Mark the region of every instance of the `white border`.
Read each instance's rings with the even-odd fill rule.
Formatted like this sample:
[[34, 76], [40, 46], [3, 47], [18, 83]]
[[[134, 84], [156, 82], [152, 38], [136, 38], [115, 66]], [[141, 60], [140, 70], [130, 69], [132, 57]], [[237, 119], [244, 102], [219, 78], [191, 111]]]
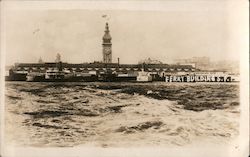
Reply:
[[[241, 74], [240, 90], [241, 112], [240, 124], [239, 149], [235, 149], [230, 147], [218, 149], [215, 150], [211, 147], [207, 147], [199, 148], [201, 147], [179, 148], [181, 149], [173, 148], [94, 148], [85, 147], [65, 148], [27, 148], [7, 147], [3, 145], [3, 131], [1, 131], [1, 145], [0, 153], [5, 157], [6, 153], [9, 156], [27, 157], [54, 156], [68, 157], [69, 156], [104, 156], [102, 157], [120, 156], [124, 157], [131, 156], [135, 157], [140, 156], [152, 157], [155, 156], [162, 157], [160, 156], [183, 157], [190, 156], [194, 157], [207, 156], [221, 156], [244, 157], [249, 155], [249, 21], [248, 12], [249, 5], [247, 0], [230, 1], [224, 0], [219, 1], [215, 0], [208, 1], [202, 0], [190, 0], [191, 3], [196, 5], [184, 5], [182, 4], [184, 0], [179, 0], [175, 1], [171, 0], [165, 1], [134, 1], [128, 0], [130, 1], [1, 1], [0, 5], [1, 5], [1, 46], [1, 96], [1, 130], [3, 129], [4, 105], [4, 89], [5, 61], [5, 44], [4, 23], [2, 23], [4, 20], [5, 9], [29, 9], [33, 10], [56, 9], [79, 9], [102, 10], [139, 10], [182, 11], [187, 11], [192, 10], [203, 11], [209, 8], [216, 10], [221, 8], [215, 4], [217, 3], [228, 3], [228, 9], [236, 8], [232, 12], [232, 14], [237, 14], [241, 21], [239, 29], [242, 29], [241, 33], [242, 37], [240, 42], [242, 43], [240, 52], [241, 52], [240, 72]], [[202, 3], [206, 3], [207, 5], [202, 5]]]

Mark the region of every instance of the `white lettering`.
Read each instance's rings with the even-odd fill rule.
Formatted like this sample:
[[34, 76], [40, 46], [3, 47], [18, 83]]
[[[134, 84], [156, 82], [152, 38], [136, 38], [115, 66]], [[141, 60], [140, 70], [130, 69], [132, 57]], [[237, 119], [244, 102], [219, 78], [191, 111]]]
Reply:
[[165, 79], [166, 82], [170, 82], [170, 80], [169, 76], [166, 76]]

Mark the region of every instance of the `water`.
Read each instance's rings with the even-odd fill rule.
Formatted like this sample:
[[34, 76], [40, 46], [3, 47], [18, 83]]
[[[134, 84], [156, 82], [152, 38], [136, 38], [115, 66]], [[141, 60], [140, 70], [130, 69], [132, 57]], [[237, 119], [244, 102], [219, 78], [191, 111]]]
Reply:
[[238, 136], [238, 122], [240, 114], [239, 107], [239, 83], [180, 83], [168, 84], [163, 82], [143, 83], [102, 83], [98, 82], [90, 83], [64, 83], [6, 82], [5, 125], [6, 143], [24, 146], [58, 146], [63, 147], [83, 145], [107, 147], [157, 146], [181, 146], [193, 144], [198, 142], [226, 144]]

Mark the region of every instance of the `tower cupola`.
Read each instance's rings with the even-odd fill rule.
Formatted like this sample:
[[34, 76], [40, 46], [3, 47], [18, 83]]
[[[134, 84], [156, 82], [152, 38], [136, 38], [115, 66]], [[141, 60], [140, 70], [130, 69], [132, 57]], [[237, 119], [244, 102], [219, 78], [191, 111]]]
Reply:
[[107, 22], [105, 28], [105, 33], [103, 37], [103, 42], [107, 43], [105, 42], [109, 43], [110, 42], [111, 44], [111, 39], [112, 39], [109, 32], [111, 32], [109, 30], [109, 26]]

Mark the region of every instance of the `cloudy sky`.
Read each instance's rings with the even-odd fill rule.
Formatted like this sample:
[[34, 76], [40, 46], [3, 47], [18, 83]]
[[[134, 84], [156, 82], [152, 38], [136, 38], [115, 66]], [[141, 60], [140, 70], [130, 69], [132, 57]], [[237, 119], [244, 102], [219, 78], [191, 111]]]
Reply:
[[102, 36], [104, 35], [105, 21], [102, 15], [106, 14], [110, 17], [109, 22], [112, 39], [113, 61], [115, 62], [119, 56], [121, 63], [136, 63], [140, 60], [148, 57], [159, 60], [165, 63], [170, 63], [177, 58], [189, 58], [195, 56], [200, 57], [205, 56], [209, 57], [213, 60], [238, 60], [244, 44], [240, 39], [244, 36], [242, 21], [243, 16], [238, 16], [238, 11], [242, 9], [242, 5], [231, 4], [230, 1], [183, 1], [173, 1], [149, 3], [117, 2], [101, 2], [89, 3], [88, 5], [76, 1], [69, 4], [58, 3], [57, 5], [43, 2], [41, 5], [34, 3], [28, 5], [6, 4], [2, 20], [4, 21], [3, 50], [6, 54], [6, 64], [10, 65], [16, 62], [37, 62], [40, 56], [45, 62], [54, 61], [57, 53], [60, 53], [63, 61], [75, 63], [102, 61]]

